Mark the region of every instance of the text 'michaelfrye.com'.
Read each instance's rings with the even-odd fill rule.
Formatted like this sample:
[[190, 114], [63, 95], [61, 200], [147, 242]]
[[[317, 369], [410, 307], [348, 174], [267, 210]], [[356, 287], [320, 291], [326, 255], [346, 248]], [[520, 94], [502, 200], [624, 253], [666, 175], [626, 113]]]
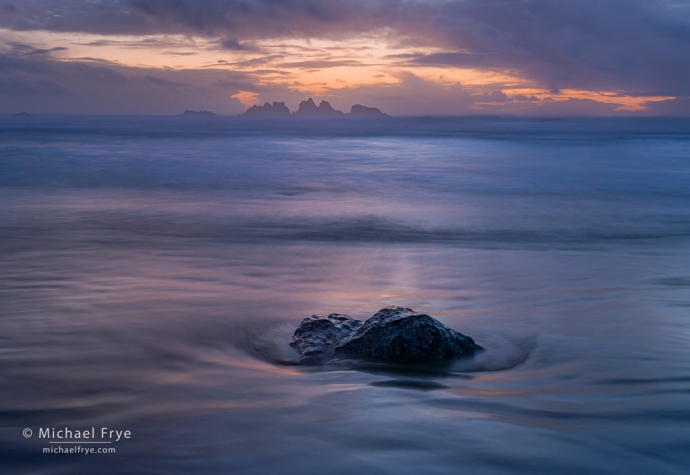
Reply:
[[[130, 440], [132, 435], [130, 430], [113, 429], [106, 427], [102, 427], [98, 430], [94, 427], [87, 429], [71, 429], [68, 427], [61, 428], [49, 427], [42, 427], [38, 429], [38, 439], [47, 441], [50, 445], [42, 449], [43, 453], [54, 454], [92, 454], [115, 453], [116, 449], [111, 444], [126, 440]], [[34, 431], [30, 428], [26, 428], [21, 432], [25, 439], [29, 439], [33, 437]]]

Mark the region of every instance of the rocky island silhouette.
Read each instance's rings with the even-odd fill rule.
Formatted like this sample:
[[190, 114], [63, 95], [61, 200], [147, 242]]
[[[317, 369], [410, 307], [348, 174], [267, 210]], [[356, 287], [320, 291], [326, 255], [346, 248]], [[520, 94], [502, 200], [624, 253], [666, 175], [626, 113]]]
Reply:
[[[379, 109], [374, 107], [369, 107], [359, 104], [353, 105], [348, 113], [334, 109], [328, 101], [323, 100], [317, 105], [311, 97], [300, 102], [297, 111], [291, 112], [284, 102], [267, 102], [262, 105], [254, 105], [250, 107], [239, 116], [253, 118], [287, 118], [291, 117], [306, 118], [326, 118], [349, 117], [389, 117], [388, 114], [384, 113]], [[186, 110], [179, 117], [214, 117], [217, 115], [210, 111], [200, 111]]]
[[318, 106], [312, 98], [309, 99], [301, 101], [297, 111], [291, 113], [285, 102], [276, 102], [270, 103], [266, 102], [263, 106], [255, 105], [249, 108], [242, 116], [247, 117], [298, 117], [315, 118], [338, 117], [352, 116], [365, 117], [389, 117], [378, 108], [364, 106], [359, 104], [353, 105], [349, 113], [345, 113], [339, 110], [334, 109], [328, 101], [322, 100]]
[[263, 106], [255, 105], [251, 107], [242, 115], [250, 117], [289, 117], [291, 113], [289, 109], [286, 107], [284, 102], [274, 102], [271, 104], [267, 102]]

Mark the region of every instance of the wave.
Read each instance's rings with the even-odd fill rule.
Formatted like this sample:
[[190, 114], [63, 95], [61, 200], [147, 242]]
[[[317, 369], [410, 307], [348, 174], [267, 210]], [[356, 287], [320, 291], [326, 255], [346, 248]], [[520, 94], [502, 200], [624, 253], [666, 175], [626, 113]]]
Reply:
[[189, 139], [236, 136], [241, 137], [258, 137], [266, 135], [292, 137], [409, 137], [414, 136], [437, 137], [469, 137], [523, 140], [537, 138], [566, 139], [585, 135], [594, 140], [613, 140], [658, 137], [690, 137], [690, 120], [682, 118], [562, 118], [555, 120], [489, 116], [457, 117], [402, 117], [383, 119], [315, 119], [283, 120], [279, 119], [251, 120], [235, 117], [218, 117], [206, 120], [192, 121], [177, 117], [57, 117], [43, 116], [20, 122], [5, 118], [0, 120], [0, 138], [22, 137], [38, 135], [42, 141], [50, 137], [69, 139], [75, 136], [83, 138], [105, 138]]
[[102, 214], [98, 216], [78, 217], [61, 216], [59, 220], [45, 215], [11, 219], [9, 215], [0, 226], [1, 242], [7, 245], [13, 241], [20, 242], [48, 240], [52, 243], [64, 242], [121, 243], [138, 243], [143, 245], [156, 238], [156, 244], [162, 244], [159, 239], [203, 239], [212, 241], [261, 243], [286, 242], [429, 244], [457, 244], [471, 246], [520, 245], [533, 246], [553, 244], [572, 245], [614, 243], [618, 244], [643, 242], [653, 240], [687, 238], [690, 234], [690, 222], [682, 221], [666, 223], [662, 225], [640, 225], [627, 228], [614, 224], [602, 225], [596, 229], [575, 227], [548, 229], [425, 228], [374, 216], [334, 219], [292, 218], [288, 220], [264, 218], [221, 218], [213, 220], [196, 219], [188, 216], [176, 216], [108, 215]]

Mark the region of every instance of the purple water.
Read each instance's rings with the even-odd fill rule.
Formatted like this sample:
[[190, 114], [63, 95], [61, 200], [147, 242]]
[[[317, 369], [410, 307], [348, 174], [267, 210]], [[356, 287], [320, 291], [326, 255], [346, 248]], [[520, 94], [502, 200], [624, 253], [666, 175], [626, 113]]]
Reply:
[[[252, 122], [219, 118], [211, 120], [48, 117], [0, 122], [0, 458], [8, 474], [122, 473], [127, 474], [456, 474], [685, 474], [690, 466], [690, 121], [624, 120], [393, 119], [380, 121]], [[475, 339], [488, 351], [444, 365], [397, 367], [300, 366], [287, 342], [301, 319], [312, 314], [345, 313], [362, 320], [390, 304], [414, 308]], [[38, 430], [47, 427], [130, 429], [132, 437], [113, 444], [116, 454], [45, 454]]]

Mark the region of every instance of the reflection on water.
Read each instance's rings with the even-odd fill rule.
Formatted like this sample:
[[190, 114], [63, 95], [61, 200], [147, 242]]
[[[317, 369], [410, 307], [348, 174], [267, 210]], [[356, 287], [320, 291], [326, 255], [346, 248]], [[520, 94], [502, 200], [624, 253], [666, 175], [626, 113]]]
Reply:
[[[264, 474], [445, 473], [685, 473], [690, 463], [690, 253], [689, 123], [619, 121], [544, 123], [525, 121], [386, 121], [373, 125], [271, 126], [232, 121], [198, 122], [152, 119], [133, 125], [126, 119], [43, 119], [28, 124], [0, 123], [0, 457], [10, 473]], [[335, 364], [322, 367], [300, 367], [287, 341], [303, 316], [340, 312], [363, 320], [390, 304], [415, 308], [472, 337], [487, 350], [471, 358], [430, 365]], [[81, 456], [42, 454], [43, 441], [21, 437], [22, 428], [63, 427], [77, 428], [106, 427], [131, 430], [133, 439], [117, 444], [118, 454]]]

